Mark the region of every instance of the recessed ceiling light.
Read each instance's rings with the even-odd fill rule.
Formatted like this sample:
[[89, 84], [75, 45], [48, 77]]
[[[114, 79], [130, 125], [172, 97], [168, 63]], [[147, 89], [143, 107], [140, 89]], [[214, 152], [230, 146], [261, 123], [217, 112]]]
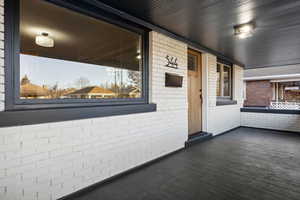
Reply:
[[43, 32], [42, 34], [36, 36], [35, 41], [36, 44], [43, 47], [47, 47], [49, 48], [54, 47], [54, 39], [50, 37], [48, 33]]
[[249, 23], [242, 24], [234, 26], [234, 32], [235, 36], [236, 36], [241, 39], [247, 38], [252, 36], [255, 28], [255, 26], [253, 22], [249, 22]]

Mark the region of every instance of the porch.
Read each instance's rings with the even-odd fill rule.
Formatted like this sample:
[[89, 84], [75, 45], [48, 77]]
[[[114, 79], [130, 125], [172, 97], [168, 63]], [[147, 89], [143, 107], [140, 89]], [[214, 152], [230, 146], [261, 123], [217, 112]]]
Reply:
[[182, 200], [196, 199], [217, 200], [221, 199], [240, 200], [266, 199], [279, 200], [295, 200], [300, 198], [300, 175], [299, 164], [300, 166], [299, 145], [300, 139], [299, 135], [286, 132], [247, 128], [239, 128], [225, 134], [201, 143], [171, 155], [159, 161], [112, 180], [104, 184], [97, 185], [82, 192], [65, 199], [88, 200], [92, 199], [121, 200], [145, 199]]
[[[300, 144], [300, 111], [298, 102], [300, 98], [300, 44], [299, 39], [300, 1], [267, 0], [263, 1], [247, 0], [233, 1], [207, 0], [173, 1], [142, 0], [123, 1], [115, 0], [25, 0], [0, 0], [0, 200], [111, 199], [213, 200], [300, 199]], [[245, 75], [252, 69], [251, 78]]]

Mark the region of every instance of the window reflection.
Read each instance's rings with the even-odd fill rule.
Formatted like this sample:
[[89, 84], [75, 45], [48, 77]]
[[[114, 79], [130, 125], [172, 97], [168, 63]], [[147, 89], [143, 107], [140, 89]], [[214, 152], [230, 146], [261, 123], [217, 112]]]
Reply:
[[232, 67], [224, 64], [218, 63], [217, 62], [217, 67], [216, 71], [217, 75], [216, 92], [217, 97], [222, 98], [227, 98], [225, 99], [232, 98]]
[[143, 64], [142, 43], [142, 36], [137, 33], [106, 22], [101, 20], [80, 14], [44, 1], [35, 0], [20, 1], [20, 99], [101, 99], [124, 98], [142, 98], [142, 68]]
[[218, 63], [217, 65], [217, 85], [216, 86], [217, 96], [221, 96], [221, 92], [220, 87], [221, 83], [220, 85], [221, 77], [221, 72], [220, 74], [221, 67]]
[[141, 72], [125, 69], [82, 63], [60, 60], [34, 56], [24, 55], [21, 54], [20, 59], [22, 66], [20, 70], [21, 77], [20, 82], [21, 84], [20, 97], [24, 99], [60, 99], [64, 98], [87, 99], [110, 98], [141, 98]]
[[223, 90], [224, 92], [224, 96], [230, 96], [230, 81], [229, 83], [230, 79], [230, 68], [226, 66], [224, 66], [224, 83], [223, 88], [224, 86]]

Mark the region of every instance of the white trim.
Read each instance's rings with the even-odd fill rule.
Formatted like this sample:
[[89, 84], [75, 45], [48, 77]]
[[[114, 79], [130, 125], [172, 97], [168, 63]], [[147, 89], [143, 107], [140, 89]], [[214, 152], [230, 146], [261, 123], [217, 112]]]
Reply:
[[291, 82], [300, 81], [300, 78], [296, 78], [298, 79], [280, 79], [272, 80], [269, 82]]
[[248, 77], [244, 77], [243, 81], [244, 80], [246, 81], [253, 80], [267, 80], [282, 79], [290, 79], [294, 78], [295, 79], [300, 78], [300, 74], [289, 74], [287, 75], [278, 75], [268, 76], [264, 76]]
[[208, 90], [209, 92], [208, 83], [208, 55], [207, 53], [203, 53], [201, 54], [202, 58], [202, 98], [202, 131], [207, 132], [208, 132], [208, 107], [209, 97]]

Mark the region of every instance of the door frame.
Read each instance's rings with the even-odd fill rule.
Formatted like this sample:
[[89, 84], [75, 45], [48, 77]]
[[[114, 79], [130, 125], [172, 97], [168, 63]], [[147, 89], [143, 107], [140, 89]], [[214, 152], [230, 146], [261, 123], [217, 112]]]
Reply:
[[[192, 48], [188, 48], [187, 55], [189, 54], [196, 55], [198, 58], [198, 62], [197, 70], [200, 80], [199, 79], [200, 88], [200, 92], [199, 92], [201, 96], [199, 96], [200, 100], [200, 109], [199, 113], [200, 117], [200, 125], [201, 123], [200, 132], [202, 132], [203, 132], [203, 96], [203, 61], [202, 56], [203, 53], [199, 51]], [[195, 134], [199, 133], [199, 132], [191, 133], [188, 131], [188, 135], [191, 136]], [[189, 80], [189, 70], [187, 65], [187, 77]], [[189, 99], [189, 97], [189, 87], [187, 93]], [[189, 121], [189, 113], [188, 114], [188, 119]], [[188, 121], [188, 125], [188, 126], [190, 125]], [[188, 127], [188, 130], [191, 128], [189, 127]], [[189, 100], [188, 101], [188, 106], [189, 104]], [[189, 112], [189, 108], [188, 111]]]

